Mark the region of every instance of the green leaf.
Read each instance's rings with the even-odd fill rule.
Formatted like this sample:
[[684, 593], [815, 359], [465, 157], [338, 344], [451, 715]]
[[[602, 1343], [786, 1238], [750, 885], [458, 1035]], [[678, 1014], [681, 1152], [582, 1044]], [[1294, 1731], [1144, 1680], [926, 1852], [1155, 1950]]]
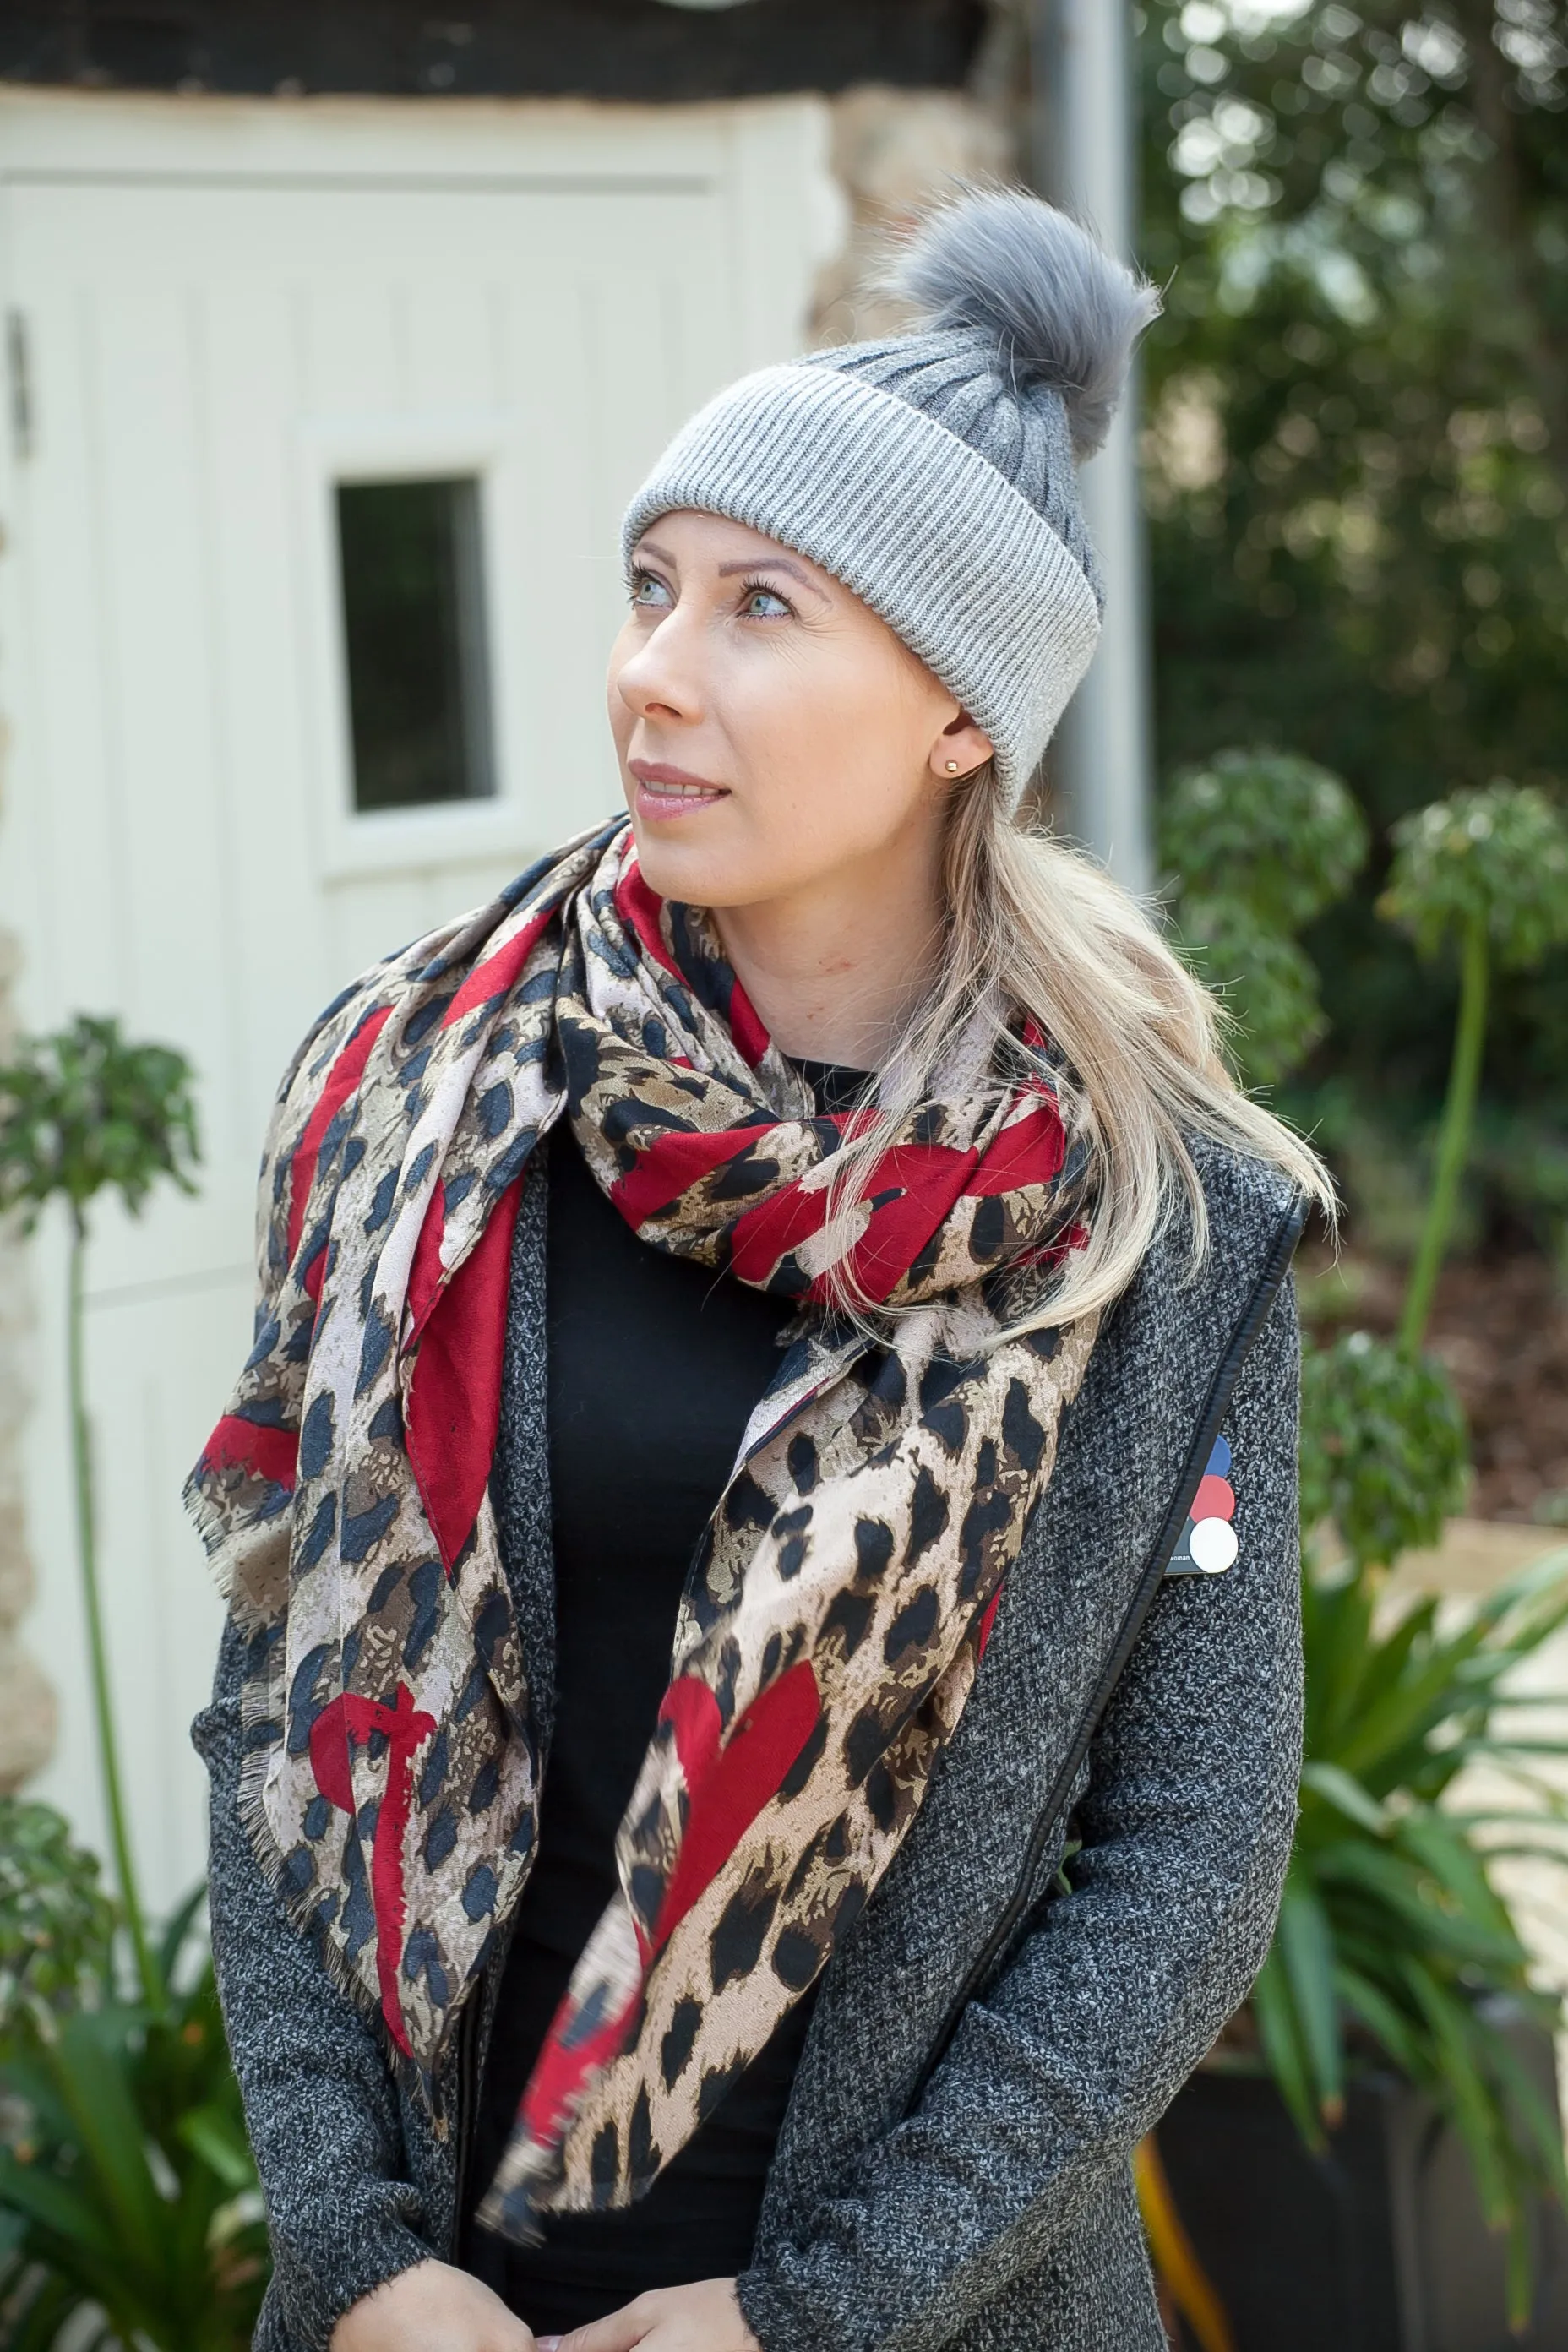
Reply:
[[1314, 2103], [1326, 2123], [1335, 2125], [1343, 2110], [1343, 2066], [1335, 1992], [1333, 1940], [1324, 1906], [1303, 1874], [1295, 1872], [1287, 1883], [1276, 1939], [1311, 2085]]
[[208, 1890], [205, 1881], [199, 1881], [169, 1918], [156, 1948], [155, 1958], [162, 1981], [172, 1994], [184, 1946], [197, 1922], [205, 1916]]
[[194, 2108], [182, 2116], [176, 2127], [179, 2138], [199, 2158], [231, 2193], [255, 2186], [257, 2175], [248, 2143], [233, 2120], [213, 2105]]
[[1512, 2206], [1505, 2157], [1506, 2140], [1495, 2100], [1476, 2063], [1471, 2046], [1475, 2025], [1472, 2007], [1425, 1967], [1406, 1959], [1401, 1971], [1426, 2021], [1442, 2061], [1440, 2079], [1448, 2109], [1469, 2157], [1485, 2218], [1494, 2229], [1506, 2226]]
[[1477, 1920], [1461, 1909], [1443, 1907], [1422, 1891], [1420, 1866], [1395, 1850], [1346, 1841], [1321, 1852], [1315, 1860], [1320, 1886], [1331, 1900], [1334, 1889], [1352, 1890], [1373, 1899], [1383, 1915], [1383, 1927], [1392, 1945], [1419, 1951], [1440, 1952], [1456, 1961], [1492, 1969], [1511, 1990], [1519, 1969], [1521, 1947], [1513, 1932], [1499, 1932], [1489, 1920]]
[[1337, 1813], [1380, 1837], [1387, 1829], [1387, 1817], [1384, 1808], [1373, 1800], [1352, 1775], [1336, 1764], [1309, 1760], [1303, 1767], [1301, 1776], [1302, 1786], [1333, 1808]]
[[1364, 1575], [1358, 1574], [1334, 1580], [1312, 1572], [1310, 1564], [1302, 1580], [1303, 1644], [1308, 1662], [1306, 1732], [1309, 1755], [1325, 1759], [1333, 1756], [1355, 1716], [1363, 1677], [1371, 1655], [1372, 1606]]
[[1252, 1990], [1251, 2003], [1266, 2063], [1307, 2147], [1319, 2153], [1326, 2144], [1308, 2059], [1284, 1963], [1276, 1947], [1270, 1953]]
[[1528, 1958], [1505, 1906], [1492, 1889], [1482, 1860], [1458, 1826], [1435, 1811], [1423, 1809], [1411, 1811], [1398, 1824], [1397, 1840], [1427, 1870], [1461, 1914], [1515, 1952], [1522, 1969]]
[[68, 2020], [49, 2053], [49, 2063], [85, 2162], [91, 2168], [94, 2181], [127, 2244], [151, 2247], [162, 2234], [165, 2218], [163, 2205], [148, 2162], [146, 2141], [125, 2072], [122, 2050], [116, 2046], [112, 2020], [101, 2015], [80, 2014]]
[[[1458, 1644], [1432, 1645], [1425, 1656], [1413, 1656], [1408, 1670], [1367, 1709], [1334, 1760], [1387, 1794], [1388, 1766], [1414, 1743], [1438, 1761], [1431, 1737], [1450, 1723], [1459, 1690], [1458, 1673], [1465, 1655]], [[1411, 1766], [1402, 1760], [1399, 1769], [1402, 1780]]]
[[1336, 1981], [1342, 2000], [1381, 2046], [1396, 2069], [1414, 2082], [1422, 2080], [1426, 2071], [1425, 2058], [1415, 2029], [1384, 1989], [1370, 1975], [1351, 1965], [1342, 1956], [1336, 1966]]
[[1481, 2019], [1479, 2026], [1489, 2041], [1488, 2063], [1506, 2098], [1510, 2119], [1523, 2130], [1532, 2148], [1537, 2165], [1560, 2204], [1568, 2209], [1568, 2166], [1565, 2162], [1562, 2126], [1554, 2108], [1524, 2067], [1507, 2033]]
[[89, 2195], [65, 2184], [58, 2176], [35, 2164], [20, 2164], [10, 2152], [0, 2147], [0, 2203], [46, 2228], [56, 2237], [105, 2265], [112, 2264], [120, 2249], [120, 2240]]

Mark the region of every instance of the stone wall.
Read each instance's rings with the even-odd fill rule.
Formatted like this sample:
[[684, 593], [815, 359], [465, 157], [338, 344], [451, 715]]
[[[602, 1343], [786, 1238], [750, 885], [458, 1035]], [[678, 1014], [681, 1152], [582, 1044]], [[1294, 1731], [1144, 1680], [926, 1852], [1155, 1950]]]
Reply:
[[830, 100], [830, 163], [847, 199], [850, 225], [843, 249], [820, 275], [811, 326], [813, 342], [819, 346], [873, 337], [902, 324], [901, 310], [878, 290], [877, 280], [896, 232], [960, 180], [1011, 177], [1016, 166], [1006, 107], [988, 96], [956, 90], [914, 90], [867, 84]]
[[[27, 1360], [34, 1334], [27, 1255], [15, 1221], [0, 1220], [0, 1793], [15, 1790], [47, 1761], [54, 1746], [57, 1707], [48, 1684], [23, 1644], [18, 1627], [33, 1596], [33, 1568], [26, 1546], [22, 1497], [22, 1431], [32, 1396]], [[0, 930], [0, 1063], [10, 1057], [16, 1036], [11, 991], [18, 959], [12, 935]]]

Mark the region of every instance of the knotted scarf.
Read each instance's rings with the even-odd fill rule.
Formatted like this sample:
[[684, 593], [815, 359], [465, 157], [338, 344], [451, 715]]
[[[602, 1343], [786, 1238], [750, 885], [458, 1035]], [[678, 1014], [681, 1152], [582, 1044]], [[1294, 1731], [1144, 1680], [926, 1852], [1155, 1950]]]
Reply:
[[[534, 1852], [540, 1772], [530, 1674], [488, 1486], [497, 1433], [511, 1233], [538, 1139], [564, 1118], [597, 1182], [645, 1242], [799, 1303], [688, 1580], [662, 1706], [616, 1845], [619, 1889], [585, 1947], [533, 2070], [484, 2218], [521, 2237], [540, 2212], [626, 2204], [651, 2183], [817, 1975], [899, 1849], [972, 1687], [1006, 1570], [1050, 1472], [1061, 1412], [1082, 1381], [1093, 1324], [1005, 1336], [1025, 1290], [1041, 1299], [1090, 1208], [1089, 1155], [1065, 1134], [1059, 1063], [1031, 1031], [1008, 1077], [962, 1062], [881, 1152], [862, 1201], [829, 1215], [829, 1178], [853, 1118], [818, 1116], [804, 1081], [769, 1040], [701, 913], [651, 893], [624, 820], [569, 845], [479, 911], [387, 959], [328, 1008], [283, 1082], [262, 1163], [256, 1345], [187, 1490], [247, 1643], [241, 1807], [253, 1846], [290, 1914], [440, 2109], [452, 2029], [519, 1897]], [[844, 1264], [887, 1312], [868, 1337], [841, 1312]]]

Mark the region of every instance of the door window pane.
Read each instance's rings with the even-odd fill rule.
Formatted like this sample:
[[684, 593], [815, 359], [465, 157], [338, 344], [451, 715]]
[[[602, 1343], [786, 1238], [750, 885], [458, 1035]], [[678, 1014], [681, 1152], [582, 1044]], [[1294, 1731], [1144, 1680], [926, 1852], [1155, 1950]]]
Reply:
[[472, 477], [338, 484], [336, 496], [352, 729], [354, 807], [363, 812], [483, 798], [494, 791], [478, 485]]

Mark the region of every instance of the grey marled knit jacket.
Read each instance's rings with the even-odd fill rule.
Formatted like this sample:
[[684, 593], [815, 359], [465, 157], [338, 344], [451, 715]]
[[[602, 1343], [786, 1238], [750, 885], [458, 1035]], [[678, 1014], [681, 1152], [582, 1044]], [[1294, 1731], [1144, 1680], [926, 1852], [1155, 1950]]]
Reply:
[[[826, 1969], [774, 2158], [742, 2304], [764, 2352], [1155, 2352], [1163, 2345], [1131, 2189], [1128, 2158], [1245, 1994], [1268, 1945], [1292, 1832], [1300, 1732], [1295, 1468], [1298, 1346], [1287, 1272], [1300, 1213], [1281, 1179], [1247, 1160], [1200, 1148], [1214, 1246], [1192, 1282], [1180, 1229], [1160, 1243], [1108, 1323], [1064, 1429], [1054, 1478], [1013, 1566], [976, 1687], [896, 1861]], [[385, 2279], [452, 2244], [465, 2147], [502, 1952], [458, 2052], [459, 2126], [445, 2140], [392, 2081], [375, 2030], [334, 1987], [264, 1882], [237, 1820], [239, 1645], [229, 1637], [195, 1738], [212, 1773], [212, 1926], [225, 2012], [268, 2208], [275, 2268], [256, 2341], [260, 2352], [322, 2352], [338, 2315]], [[528, 1185], [514, 1252], [507, 1380], [494, 1479], [526, 1641], [548, 1686], [553, 1601], [544, 1418], [543, 1183]], [[1217, 1431], [1233, 1447], [1239, 1558], [1224, 1575], [1160, 1580]], [[1054, 1892], [1071, 1816], [1083, 1848], [1070, 1863], [1070, 1893]]]

